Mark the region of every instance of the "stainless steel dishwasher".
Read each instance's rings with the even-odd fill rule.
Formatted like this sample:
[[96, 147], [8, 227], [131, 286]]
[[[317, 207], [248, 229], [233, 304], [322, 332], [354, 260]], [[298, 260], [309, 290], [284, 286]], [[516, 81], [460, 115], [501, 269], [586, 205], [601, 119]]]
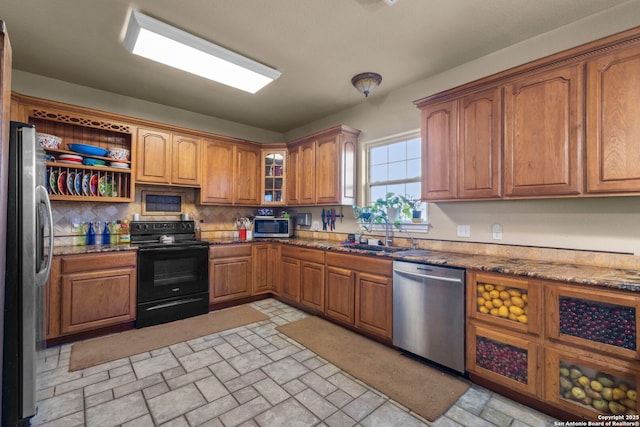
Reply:
[[393, 268], [393, 344], [399, 348], [452, 369], [461, 373], [465, 373], [465, 270], [403, 261], [394, 261]]

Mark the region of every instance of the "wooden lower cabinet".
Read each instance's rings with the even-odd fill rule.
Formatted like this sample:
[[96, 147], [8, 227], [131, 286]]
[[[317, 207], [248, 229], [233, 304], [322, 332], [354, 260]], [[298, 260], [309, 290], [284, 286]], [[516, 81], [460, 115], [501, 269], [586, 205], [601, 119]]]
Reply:
[[287, 301], [296, 302], [300, 302], [300, 260], [286, 256], [282, 253], [279, 264], [279, 269], [281, 277], [280, 288], [280, 296]]
[[356, 308], [355, 313], [356, 319], [355, 324], [357, 328], [391, 341], [393, 332], [392, 313], [393, 308], [392, 293], [392, 278], [368, 273], [356, 272]]
[[47, 301], [47, 339], [101, 328], [135, 320], [136, 310], [136, 261], [137, 257], [135, 252], [117, 253], [89, 254], [54, 257], [54, 266], [45, 294]]
[[300, 286], [300, 301], [302, 305], [314, 311], [320, 312], [324, 312], [324, 306], [325, 292], [324, 288], [325, 270], [324, 264], [306, 261], [301, 261], [300, 268], [301, 277]]
[[532, 340], [529, 336], [509, 331], [497, 331], [472, 322], [467, 324], [467, 349], [466, 354], [468, 371], [482, 376], [496, 383], [517, 391], [537, 397], [542, 397], [541, 389], [542, 373], [540, 343], [536, 338]]
[[342, 323], [350, 325], [355, 325], [355, 273], [348, 269], [331, 266], [327, 266], [327, 278], [325, 286], [325, 315]]
[[279, 267], [281, 289], [280, 290], [280, 295], [285, 301], [289, 301], [300, 304], [312, 311], [321, 312], [324, 310], [325, 251], [321, 250], [317, 250], [285, 245], [281, 249], [281, 253]]
[[[637, 386], [640, 382], [639, 347], [640, 342], [638, 338], [640, 298], [636, 293], [542, 280], [533, 281], [527, 278], [495, 273], [467, 271], [467, 368], [472, 380], [485, 380], [502, 390], [511, 390], [527, 397], [532, 397], [544, 405], [560, 411], [567, 420], [599, 420], [598, 416], [623, 414], [637, 417]], [[479, 309], [483, 306], [482, 295], [488, 288], [499, 297], [499, 292], [510, 291], [525, 301], [523, 307], [529, 322], [524, 324], [516, 319], [503, 318]]]
[[252, 246], [252, 294], [254, 295], [272, 292], [279, 293], [279, 269], [280, 245], [276, 243], [254, 243]]
[[349, 325], [387, 341], [391, 341], [393, 332], [392, 325], [392, 259], [376, 259], [371, 257], [327, 252], [327, 273], [325, 287], [326, 296], [325, 315], [330, 318]]
[[548, 402], [569, 412], [590, 420], [597, 420], [603, 415], [627, 415], [626, 421], [638, 422], [637, 392], [640, 381], [640, 368], [637, 363], [619, 360], [609, 357], [599, 357], [587, 352], [577, 351], [571, 347], [551, 346], [545, 350], [545, 397]]
[[210, 303], [215, 303], [250, 296], [252, 287], [252, 258], [251, 260], [252, 249], [251, 244], [240, 244], [226, 246], [210, 247], [209, 252], [209, 293]]

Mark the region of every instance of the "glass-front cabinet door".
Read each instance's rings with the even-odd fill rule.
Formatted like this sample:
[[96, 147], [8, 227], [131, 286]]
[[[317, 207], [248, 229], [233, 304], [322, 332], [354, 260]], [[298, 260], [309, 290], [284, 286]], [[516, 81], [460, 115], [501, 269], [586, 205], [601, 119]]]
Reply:
[[287, 150], [262, 150], [262, 199], [261, 204], [268, 205], [285, 205], [286, 161]]

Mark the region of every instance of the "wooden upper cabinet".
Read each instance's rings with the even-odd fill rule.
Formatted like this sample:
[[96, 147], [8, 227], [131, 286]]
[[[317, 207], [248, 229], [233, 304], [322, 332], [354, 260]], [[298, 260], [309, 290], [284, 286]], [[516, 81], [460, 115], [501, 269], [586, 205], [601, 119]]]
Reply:
[[171, 133], [157, 130], [139, 128], [137, 136], [137, 156], [136, 181], [141, 182], [167, 184], [171, 184]]
[[505, 159], [504, 180], [506, 196], [539, 196], [578, 195], [582, 189], [582, 123], [584, 112], [584, 67], [582, 63], [538, 73], [505, 85]]
[[234, 186], [234, 203], [240, 205], [245, 205], [254, 206], [260, 204], [260, 191], [261, 187], [260, 182], [260, 173], [262, 161], [260, 147], [237, 145], [234, 147], [235, 155]]
[[459, 104], [458, 161], [458, 198], [499, 198], [502, 194], [501, 163], [502, 143], [502, 88], [494, 88], [461, 98]]
[[176, 135], [174, 134], [172, 138], [172, 169], [171, 182], [174, 184], [180, 184], [194, 186], [200, 186], [201, 143], [199, 138], [183, 135]]
[[300, 204], [314, 204], [316, 200], [315, 198], [316, 178], [316, 156], [315, 141], [309, 141], [302, 144], [299, 149], [299, 160], [300, 164], [298, 169], [299, 201]]
[[286, 203], [294, 205], [300, 204], [299, 174], [300, 164], [300, 154], [299, 147], [294, 147], [296, 148], [289, 149], [287, 153], [287, 164], [286, 187]]
[[422, 169], [423, 173], [422, 192], [422, 198], [428, 200], [441, 200], [452, 199], [456, 197], [457, 177], [457, 152], [458, 100], [421, 107], [422, 157]]
[[587, 192], [596, 193], [640, 192], [640, 45], [633, 45], [596, 58], [587, 63]]
[[261, 152], [260, 148], [241, 144], [232, 140], [215, 139], [206, 139], [203, 143], [202, 179], [202, 185], [200, 193], [200, 203], [209, 204], [258, 205], [260, 200], [260, 182]]
[[502, 88], [493, 88], [448, 101], [422, 107], [422, 127], [423, 173], [422, 198], [428, 200], [483, 199], [500, 197], [502, 192], [501, 183], [502, 116]]
[[139, 128], [137, 146], [137, 164], [136, 181], [144, 183], [166, 184], [190, 186], [200, 186], [200, 139], [194, 136], [175, 134], [159, 130]]
[[233, 172], [234, 158], [233, 145], [226, 141], [221, 141], [206, 139], [203, 143], [202, 184], [200, 192], [200, 202], [204, 204], [233, 204]]
[[357, 138], [360, 131], [343, 126], [338, 126], [290, 143], [288, 147], [289, 153], [287, 175], [288, 194], [287, 205], [349, 205], [355, 203], [356, 191], [356, 150]]

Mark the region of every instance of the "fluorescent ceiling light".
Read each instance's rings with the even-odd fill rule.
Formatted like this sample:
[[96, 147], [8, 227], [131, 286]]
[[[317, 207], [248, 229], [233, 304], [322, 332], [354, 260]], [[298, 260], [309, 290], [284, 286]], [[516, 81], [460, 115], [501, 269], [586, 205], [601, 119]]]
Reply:
[[136, 11], [132, 11], [123, 44], [130, 52], [164, 64], [253, 94], [280, 76], [280, 72], [215, 44], [200, 38]]

